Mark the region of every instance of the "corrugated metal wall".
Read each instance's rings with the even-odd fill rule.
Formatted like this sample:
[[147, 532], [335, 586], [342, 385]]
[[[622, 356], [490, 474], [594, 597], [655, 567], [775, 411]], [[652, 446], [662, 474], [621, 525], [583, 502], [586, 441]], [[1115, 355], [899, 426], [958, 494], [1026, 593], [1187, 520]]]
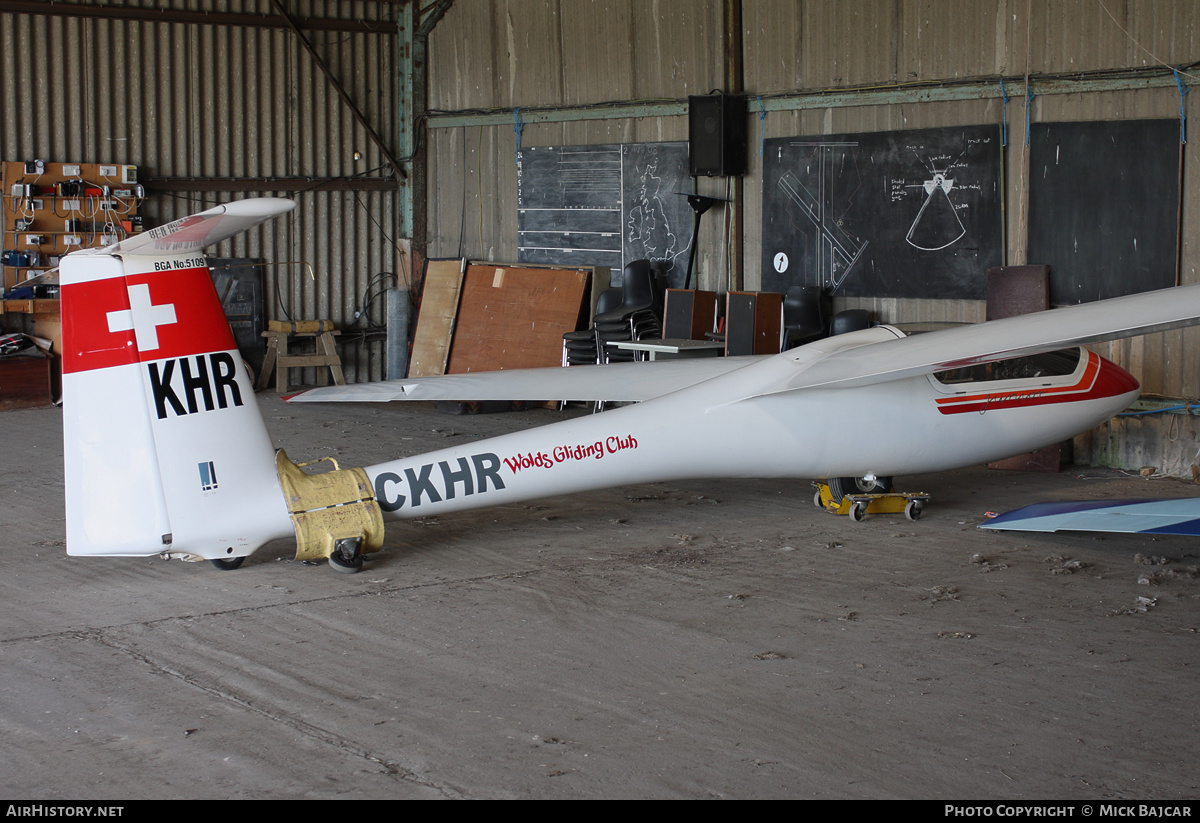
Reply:
[[[290, 30], [275, 27], [173, 23], [0, 13], [0, 158], [137, 164], [141, 178], [327, 178], [382, 175], [383, 158]], [[266, 285], [268, 317], [332, 318], [344, 330], [341, 347], [348, 380], [382, 379], [382, 337], [362, 337], [368, 318], [354, 319], [365, 298], [396, 271], [397, 194], [393, 191], [314, 191], [290, 195], [300, 204], [292, 216], [223, 244], [215, 251], [221, 257], [261, 257], [270, 261]], [[387, 2], [305, 0], [286, 4], [292, 16], [392, 22], [390, 32], [304, 31], [388, 147], [397, 147], [397, 6]], [[235, 184], [218, 193], [156, 192], [151, 188], [141, 211], [151, 226], [245, 195]], [[265, 0], [175, 0], [147, 5], [189, 11], [274, 14]], [[368, 312], [373, 323], [383, 322], [381, 296]]]
[[[676, 100], [726, 86], [725, 0], [495, 0], [458, 0], [430, 37], [430, 108], [449, 111], [478, 110], [481, 124], [441, 128], [431, 119], [429, 254], [516, 260], [516, 135], [512, 123], [493, 124], [484, 118], [488, 110], [532, 106], [583, 106], [608, 101]], [[741, 0], [744, 89], [750, 96], [889, 86], [901, 101], [905, 84], [1191, 64], [1200, 60], [1200, 4], [1194, 0]], [[892, 130], [1001, 122], [1007, 115], [1009, 143], [1005, 151], [1007, 263], [1026, 263], [1027, 171], [1024, 87], [1009, 88], [1007, 107], [996, 93], [956, 102], [844, 102], [823, 108], [771, 112], [760, 122], [764, 137]], [[1185, 475], [1200, 445], [1192, 418], [1166, 415], [1080, 441], [1081, 459], [1131, 466], [1149, 463]], [[1191, 329], [1099, 347], [1140, 377], [1145, 393], [1200, 398], [1200, 330]], [[1039, 95], [1032, 100], [1032, 122], [1179, 117], [1181, 97], [1174, 88]], [[526, 124], [521, 135], [522, 146], [687, 140], [686, 116], [668, 116]], [[882, 321], [982, 320], [982, 301], [858, 299], [838, 305], [869, 308]], [[1195, 140], [1185, 148], [1181, 282], [1199, 282], [1200, 210]], [[745, 286], [758, 288], [762, 191], [758, 154], [752, 147], [743, 196]], [[727, 238], [718, 219], [703, 226], [697, 265], [704, 288], [727, 283]], [[723, 182], [700, 180], [700, 192], [725, 195]], [[760, 120], [749, 115], [751, 146], [758, 146]], [[1189, 117], [1200, 111], [1195, 94], [1184, 98]]]

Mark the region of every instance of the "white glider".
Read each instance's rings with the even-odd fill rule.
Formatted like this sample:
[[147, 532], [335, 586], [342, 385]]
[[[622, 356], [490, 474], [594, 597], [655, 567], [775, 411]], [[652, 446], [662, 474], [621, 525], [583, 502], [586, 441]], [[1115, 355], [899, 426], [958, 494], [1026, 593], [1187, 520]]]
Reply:
[[417, 517], [624, 484], [699, 477], [879, 478], [980, 464], [1060, 441], [1103, 422], [1137, 397], [1138, 384], [1126, 371], [1086, 349], [1055, 350], [1190, 324], [1200, 319], [1200, 284], [909, 337], [888, 325], [829, 338], [777, 355], [460, 375], [321, 389], [294, 396], [291, 401], [426, 399], [617, 399], [643, 401], [619, 409], [374, 466], [309, 475], [272, 448], [199, 249], [292, 208], [291, 202], [270, 199], [232, 202], [106, 249], [69, 255], [62, 264], [64, 430], [66, 443], [67, 551], [74, 555], [176, 555], [232, 567], [269, 540], [295, 535], [298, 559], [327, 557], [336, 569], [355, 570], [365, 553], [382, 546], [383, 519]]

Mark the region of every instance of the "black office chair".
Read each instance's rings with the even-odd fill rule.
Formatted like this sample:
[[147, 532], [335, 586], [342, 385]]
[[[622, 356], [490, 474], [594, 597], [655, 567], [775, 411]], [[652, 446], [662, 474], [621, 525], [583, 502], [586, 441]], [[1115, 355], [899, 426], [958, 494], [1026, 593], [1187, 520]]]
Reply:
[[857, 309], [850, 309], [838, 313], [832, 318], [830, 329], [830, 336], [871, 328], [870, 314], [867, 310]]
[[784, 296], [783, 313], [785, 331], [783, 349], [786, 350], [826, 336], [825, 319], [828, 313], [827, 308], [828, 297], [820, 286], [791, 286]]

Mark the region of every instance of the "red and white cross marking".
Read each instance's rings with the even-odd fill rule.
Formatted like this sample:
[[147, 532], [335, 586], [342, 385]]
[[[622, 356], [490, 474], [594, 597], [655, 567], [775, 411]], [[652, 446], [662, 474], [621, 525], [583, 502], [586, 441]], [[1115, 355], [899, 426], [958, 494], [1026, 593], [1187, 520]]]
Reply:
[[233, 351], [236, 345], [206, 266], [165, 271], [149, 271], [64, 285], [62, 290], [63, 334], [64, 341], [63, 372], [69, 373], [220, 351]]
[[175, 307], [173, 303], [153, 305], [151, 301], [148, 283], [127, 285], [130, 309], [110, 312], [106, 313], [108, 329], [111, 333], [134, 330], [137, 348], [143, 352], [159, 349], [158, 326], [177, 323]]

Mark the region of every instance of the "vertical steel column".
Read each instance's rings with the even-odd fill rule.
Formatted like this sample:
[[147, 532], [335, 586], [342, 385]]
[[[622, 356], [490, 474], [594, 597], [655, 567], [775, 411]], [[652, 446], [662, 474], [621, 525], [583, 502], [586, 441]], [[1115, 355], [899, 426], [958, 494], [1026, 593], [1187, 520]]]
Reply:
[[[425, 173], [413, 160], [418, 129], [414, 104], [414, 88], [417, 84], [413, 58], [413, 46], [417, 2], [404, 2], [399, 10], [396, 65], [399, 73], [397, 111], [401, 162], [409, 176], [399, 188], [394, 230], [398, 239], [395, 250], [394, 270], [398, 273], [406, 271], [410, 272], [409, 287], [415, 288], [416, 273], [413, 269], [414, 225], [414, 192], [424, 186]], [[387, 311], [384, 379], [402, 379], [408, 374], [409, 290], [391, 289], [387, 294]]]
[[425, 127], [423, 119], [426, 112], [428, 91], [427, 68], [428, 37], [439, 21], [452, 5], [454, 0], [439, 0], [426, 14], [422, 21], [417, 0], [404, 4], [401, 20], [400, 55], [399, 67], [402, 73], [401, 128], [405, 143], [404, 158], [410, 161], [409, 190], [402, 209], [402, 236], [412, 239], [414, 257], [424, 259], [427, 242], [427, 194], [426, 141], [421, 140], [421, 132]]
[[398, 22], [399, 35], [397, 39], [397, 69], [399, 73], [399, 98], [397, 107], [401, 161], [408, 174], [407, 185], [401, 188], [399, 202], [399, 237], [414, 239], [414, 193], [420, 181], [423, 185], [424, 175], [414, 161], [418, 134], [417, 118], [420, 113], [416, 102], [417, 88], [424, 88], [424, 61], [422, 60], [421, 75], [418, 80], [414, 49], [416, 29], [417, 2], [411, 0], [401, 5]]
[[[725, 92], [732, 94], [741, 94], [744, 90], [743, 55], [742, 0], [725, 0], [724, 6], [725, 50]], [[744, 289], [744, 259], [743, 215], [744, 179], [740, 174], [732, 179], [732, 192], [727, 207], [729, 211], [729, 263], [730, 269], [729, 288], [732, 292]], [[748, 112], [742, 112], [742, 117], [748, 117]]]
[[[429, 34], [452, 4], [454, 0], [439, 0], [421, 22], [418, 0], [409, 0], [400, 8], [397, 65], [400, 74], [398, 110], [402, 161], [408, 175], [399, 192], [399, 226], [396, 271], [410, 271], [412, 288], [416, 288], [416, 262], [425, 259], [427, 244], [427, 147], [421, 139], [422, 121], [427, 108], [427, 46]], [[405, 357], [388, 357], [386, 371], [387, 379], [403, 378], [407, 367], [407, 337], [409, 324], [406, 311], [403, 318], [399, 317], [400, 305], [399, 301], [389, 313], [397, 322], [388, 322], [387, 351], [394, 353], [403, 349]], [[397, 339], [403, 328], [404, 340]]]

